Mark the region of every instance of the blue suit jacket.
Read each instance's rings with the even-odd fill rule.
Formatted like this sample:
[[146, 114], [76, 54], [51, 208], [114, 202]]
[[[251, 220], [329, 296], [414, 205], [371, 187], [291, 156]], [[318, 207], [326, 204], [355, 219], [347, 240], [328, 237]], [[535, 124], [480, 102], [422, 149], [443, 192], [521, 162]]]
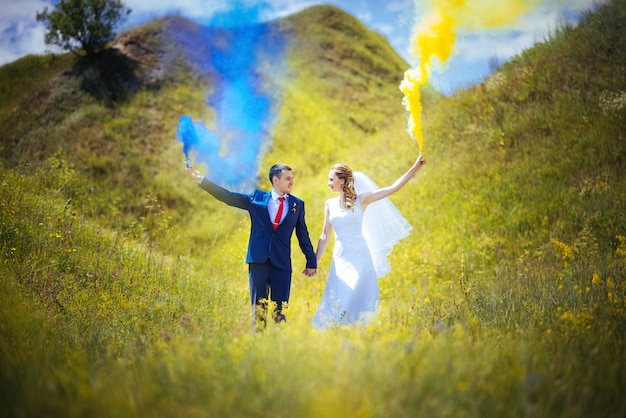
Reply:
[[274, 266], [280, 269], [292, 271], [291, 256], [291, 239], [294, 229], [301, 249], [306, 258], [306, 268], [317, 268], [316, 258], [305, 221], [304, 201], [290, 194], [284, 206], [288, 212], [282, 223], [274, 231], [267, 206], [272, 194], [255, 188], [249, 195], [229, 191], [204, 178], [198, 185], [219, 200], [231, 206], [247, 210], [251, 220], [251, 228], [246, 259], [246, 263], [264, 263], [269, 259]]

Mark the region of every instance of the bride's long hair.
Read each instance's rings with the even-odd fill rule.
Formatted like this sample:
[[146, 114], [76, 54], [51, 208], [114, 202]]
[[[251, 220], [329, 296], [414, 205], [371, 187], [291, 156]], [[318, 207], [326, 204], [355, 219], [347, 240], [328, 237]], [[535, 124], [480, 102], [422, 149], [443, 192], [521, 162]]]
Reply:
[[357, 196], [354, 185], [354, 178], [352, 169], [348, 166], [344, 164], [335, 164], [332, 168], [335, 172], [338, 178], [344, 180], [343, 189], [343, 194], [341, 199], [341, 203], [346, 209], [354, 210], [354, 205]]

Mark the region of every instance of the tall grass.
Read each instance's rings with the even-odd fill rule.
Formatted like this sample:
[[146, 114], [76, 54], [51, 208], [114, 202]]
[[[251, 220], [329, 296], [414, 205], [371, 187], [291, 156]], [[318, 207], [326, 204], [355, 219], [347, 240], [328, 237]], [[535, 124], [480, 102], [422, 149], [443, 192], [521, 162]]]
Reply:
[[[252, 332], [244, 258], [249, 226], [246, 215], [213, 200], [185, 177], [171, 125], [187, 104], [201, 114], [202, 95], [187, 86], [171, 84], [155, 91], [143, 90], [114, 110], [93, 102], [73, 115], [55, 135], [73, 130], [86, 115], [100, 114], [106, 139], [127, 151], [121, 163], [105, 151], [106, 140], [86, 165], [64, 151], [28, 164], [3, 166], [0, 187], [0, 410], [1, 416], [165, 416], [442, 417], [473, 416], [622, 417], [626, 412], [623, 396], [626, 323], [626, 183], [626, 107], [620, 102], [626, 83], [620, 76], [605, 80], [606, 71], [617, 73], [626, 61], [615, 44], [623, 34], [624, 1], [614, 1], [583, 20], [579, 28], [566, 28], [503, 67], [484, 84], [432, 102], [424, 116], [427, 167], [392, 199], [413, 225], [413, 233], [391, 253], [392, 273], [380, 281], [381, 300], [378, 318], [368, 327], [337, 327], [320, 333], [309, 325], [321, 295], [330, 260], [324, 259], [315, 280], [299, 275], [305, 261], [294, 245], [294, 277], [287, 324], [270, 325], [261, 333]], [[404, 115], [372, 118], [369, 130], [358, 122], [376, 111], [373, 103], [330, 100], [322, 94], [329, 85], [302, 70], [287, 83], [272, 148], [263, 158], [262, 168], [277, 160], [293, 165], [297, 176], [295, 193], [307, 201], [307, 218], [313, 242], [320, 232], [328, 166], [340, 160], [367, 172], [381, 184], [394, 180], [414, 159], [416, 144], [404, 138]], [[597, 72], [582, 67], [563, 84], [563, 61], [601, 62]], [[363, 91], [346, 89], [348, 97], [369, 98]], [[293, 55], [293, 63], [306, 61], [307, 56]], [[163, 130], [156, 143], [146, 139]], [[384, 90], [368, 85], [372, 96]], [[600, 38], [604, 48], [590, 48]], [[361, 105], [364, 114], [350, 118]]]

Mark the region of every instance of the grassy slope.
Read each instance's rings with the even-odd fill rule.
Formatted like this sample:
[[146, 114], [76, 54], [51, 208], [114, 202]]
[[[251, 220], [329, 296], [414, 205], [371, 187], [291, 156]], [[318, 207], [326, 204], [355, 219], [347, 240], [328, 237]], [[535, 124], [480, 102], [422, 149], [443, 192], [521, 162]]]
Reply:
[[[2, 346], [3, 360], [1, 409], [10, 415], [151, 416], [184, 415], [252, 416], [263, 410], [273, 415], [312, 416], [527, 416], [622, 416], [626, 408], [620, 391], [624, 383], [624, 278], [626, 274], [625, 113], [624, 1], [619, 0], [589, 16], [578, 28], [567, 28], [508, 63], [482, 85], [427, 103], [424, 121], [427, 169], [393, 198], [416, 230], [392, 252], [393, 272], [381, 282], [381, 321], [366, 330], [338, 329], [321, 335], [311, 331], [308, 323], [324, 283], [295, 276], [289, 326], [253, 336], [247, 332], [245, 266], [241, 263], [247, 235], [246, 217], [198, 194], [183, 180], [178, 144], [172, 139], [179, 114], [204, 115], [202, 83], [176, 61], [159, 61], [168, 44], [159, 42], [159, 23], [129, 33], [148, 57], [146, 66], [122, 66], [135, 75], [114, 84], [114, 97], [96, 84], [81, 85], [87, 75], [48, 67], [44, 84], [23, 77], [18, 83], [28, 93], [1, 103], [4, 169], [2, 187]], [[318, 234], [328, 166], [341, 160], [385, 183], [395, 178], [413, 159], [415, 148], [404, 132], [405, 121], [397, 88], [405, 64], [380, 38], [334, 8], [314, 8], [283, 21], [284, 30], [296, 35], [290, 57], [291, 71], [284, 80], [283, 107], [264, 166], [274, 159], [287, 161], [298, 170], [297, 194], [305, 199], [312, 237]], [[44, 159], [59, 147], [62, 158]], [[144, 85], [127, 82], [148, 76]]]

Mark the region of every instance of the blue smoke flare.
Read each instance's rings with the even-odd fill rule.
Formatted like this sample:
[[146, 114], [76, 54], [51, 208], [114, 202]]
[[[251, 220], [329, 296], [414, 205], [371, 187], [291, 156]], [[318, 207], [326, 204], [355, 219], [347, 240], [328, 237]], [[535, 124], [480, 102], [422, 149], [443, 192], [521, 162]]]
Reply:
[[183, 20], [171, 21], [167, 28], [168, 33], [175, 41], [192, 67], [210, 80], [211, 90], [207, 95], [207, 105], [214, 109], [215, 118], [210, 128], [201, 121], [193, 121], [189, 115], [180, 116], [176, 138], [182, 143], [185, 157], [195, 163], [206, 163], [208, 167], [205, 175], [215, 182], [231, 189], [240, 191], [249, 189], [257, 183], [258, 166], [264, 149], [269, 140], [269, 134], [275, 120], [276, 101], [279, 93], [273, 84], [273, 90], [268, 89], [271, 80], [264, 79], [261, 67], [272, 68], [275, 74], [282, 64], [285, 43], [276, 23], [258, 23], [263, 4], [252, 8], [238, 8], [227, 13], [218, 14], [205, 26], [193, 26]]

